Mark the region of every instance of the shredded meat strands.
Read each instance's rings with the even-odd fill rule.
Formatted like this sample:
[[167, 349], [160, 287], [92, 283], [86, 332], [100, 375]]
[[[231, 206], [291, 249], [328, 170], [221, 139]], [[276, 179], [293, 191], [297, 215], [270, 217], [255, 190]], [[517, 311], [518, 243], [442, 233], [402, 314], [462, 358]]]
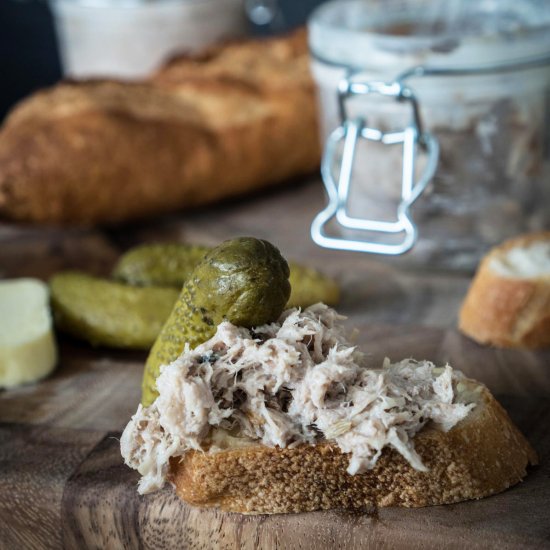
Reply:
[[432, 362], [407, 360], [392, 364], [386, 359], [381, 369], [366, 368], [363, 354], [349, 343], [340, 321], [344, 318], [325, 305], [318, 304], [304, 310], [292, 309], [284, 312], [278, 322], [249, 330], [224, 322], [220, 324], [214, 337], [193, 350], [186, 348], [178, 359], [163, 368], [157, 382], [159, 396], [149, 408], [139, 407], [121, 436], [121, 451], [126, 463], [142, 474], [138, 489], [143, 494], [161, 488], [166, 481], [170, 458], [180, 456], [190, 449], [203, 450], [210, 444], [210, 450], [216, 450], [210, 439], [213, 427], [254, 440], [264, 445], [284, 447], [327, 440], [333, 440], [344, 453], [350, 453], [348, 472], [354, 474], [373, 468], [385, 446], [394, 447], [416, 470], [427, 470], [414, 448], [413, 438], [429, 421], [446, 432], [466, 416], [474, 404], [453, 403], [455, 394], [454, 386], [463, 376], [448, 365], [438, 369]]

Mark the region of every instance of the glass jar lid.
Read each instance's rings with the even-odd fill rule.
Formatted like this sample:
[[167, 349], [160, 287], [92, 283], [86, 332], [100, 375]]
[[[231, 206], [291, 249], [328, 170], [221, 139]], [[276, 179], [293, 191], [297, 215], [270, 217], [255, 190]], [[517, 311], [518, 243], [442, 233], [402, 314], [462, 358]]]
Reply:
[[427, 65], [449, 69], [489, 67], [495, 65], [519, 63], [550, 54], [550, 2], [543, 0], [335, 0], [320, 6], [313, 14], [309, 22], [309, 38], [312, 55], [323, 62], [356, 70], [366, 69], [396, 74], [417, 65]]

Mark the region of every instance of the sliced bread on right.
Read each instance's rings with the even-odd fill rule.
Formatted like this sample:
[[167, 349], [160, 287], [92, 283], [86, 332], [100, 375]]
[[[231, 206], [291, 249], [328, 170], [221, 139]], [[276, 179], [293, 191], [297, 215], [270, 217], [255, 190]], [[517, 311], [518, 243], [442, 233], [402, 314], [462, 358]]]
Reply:
[[550, 346], [550, 231], [519, 236], [494, 248], [485, 256], [480, 265], [460, 311], [459, 322], [459, 329], [477, 342], [502, 347], [525, 348], [538, 348]]

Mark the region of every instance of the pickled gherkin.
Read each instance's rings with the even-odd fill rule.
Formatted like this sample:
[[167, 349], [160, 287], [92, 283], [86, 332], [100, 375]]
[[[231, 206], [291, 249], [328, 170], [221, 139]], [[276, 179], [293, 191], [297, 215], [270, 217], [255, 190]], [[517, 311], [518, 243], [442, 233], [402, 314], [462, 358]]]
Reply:
[[62, 272], [53, 276], [49, 282], [52, 308], [56, 327], [64, 332], [85, 340], [93, 345], [135, 349], [150, 349], [162, 327], [171, 312], [179, 294], [177, 290], [172, 288], [145, 288], [135, 287], [77, 272]]
[[[116, 279], [135, 285], [146, 286], [172, 286], [180, 288], [189, 277], [194, 268], [211, 249], [205, 246], [172, 243], [170, 244], [159, 243], [135, 247], [122, 256], [116, 265], [113, 275]], [[306, 307], [318, 302], [322, 302], [328, 305], [336, 305], [339, 299], [339, 288], [337, 283], [332, 279], [314, 269], [306, 267], [289, 261], [290, 272], [291, 294], [287, 307]]]
[[320, 302], [333, 306], [339, 302], [340, 290], [336, 281], [314, 269], [297, 264], [293, 262], [289, 262], [290, 274], [291, 294], [286, 307], [300, 307], [304, 308]]
[[145, 286], [167, 286], [176, 287], [180, 290], [185, 282], [189, 277], [193, 270], [212, 248], [198, 245], [187, 245], [175, 243], [158, 243], [138, 246], [129, 250], [119, 259], [113, 271], [114, 278], [132, 285]]
[[193, 348], [213, 336], [219, 323], [226, 320], [238, 326], [251, 327], [275, 321], [282, 312], [290, 296], [289, 269], [287, 263], [275, 247], [266, 241], [245, 237], [226, 241], [209, 252], [196, 266], [185, 282], [175, 306], [153, 346], [146, 363], [142, 385], [142, 402], [144, 406], [150, 405], [157, 395], [155, 382], [161, 366], [175, 360], [182, 352], [186, 343]]

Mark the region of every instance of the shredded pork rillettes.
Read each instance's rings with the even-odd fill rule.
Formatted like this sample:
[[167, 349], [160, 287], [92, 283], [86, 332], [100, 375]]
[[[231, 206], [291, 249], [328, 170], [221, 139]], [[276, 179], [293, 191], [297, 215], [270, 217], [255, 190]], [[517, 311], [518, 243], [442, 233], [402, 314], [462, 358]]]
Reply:
[[292, 309], [285, 312], [277, 322], [250, 330], [224, 322], [220, 324], [214, 337], [193, 350], [186, 348], [179, 358], [163, 368], [157, 382], [159, 397], [147, 408], [140, 406], [124, 431], [121, 440], [121, 450], [126, 464], [140, 472], [139, 493], [146, 493], [161, 488], [166, 481], [171, 457], [181, 456], [190, 449], [203, 450], [214, 427], [266, 445], [283, 447], [332, 440], [350, 457], [348, 470], [350, 474], [361, 473], [375, 465], [384, 447], [392, 446], [417, 470], [427, 470], [414, 448], [413, 438], [429, 421], [445, 432], [464, 418], [474, 405], [455, 402], [455, 386], [463, 376], [449, 366], [438, 368], [429, 361], [405, 360], [392, 364], [386, 359], [381, 368], [366, 368], [366, 356], [349, 343], [342, 322], [344, 318], [322, 303], [303, 310]]

